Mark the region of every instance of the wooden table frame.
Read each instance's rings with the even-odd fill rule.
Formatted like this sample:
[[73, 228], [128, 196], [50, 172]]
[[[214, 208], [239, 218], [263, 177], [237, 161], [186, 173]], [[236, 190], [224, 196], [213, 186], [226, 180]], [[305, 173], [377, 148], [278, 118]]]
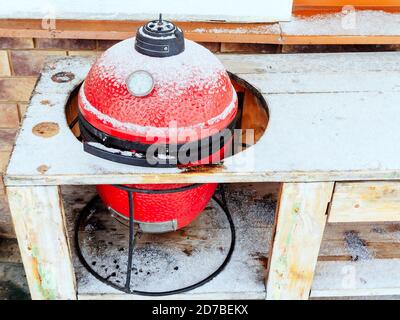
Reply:
[[[400, 43], [400, 34], [398, 26], [400, 15], [400, 5], [382, 3], [377, 6], [364, 6], [353, 3], [356, 8], [361, 10], [357, 11], [356, 24], [352, 27], [341, 23], [345, 17], [340, 15], [343, 5], [343, 1], [337, 1], [337, 6], [304, 4], [294, 8], [292, 20], [288, 22], [264, 23], [239, 23], [211, 21], [178, 21], [177, 23], [183, 30], [187, 39], [200, 42], [245, 43], [275, 44], [282, 45], [338, 45], [385, 44], [392, 45]], [[118, 21], [102, 20], [76, 20], [56, 19], [56, 29], [49, 29], [43, 28], [42, 19], [0, 19], [0, 37], [20, 37], [74, 39], [122, 40], [134, 36], [138, 27], [142, 26], [145, 21], [122, 20]], [[350, 13], [347, 19], [353, 19]], [[381, 28], [382, 24], [386, 28]]]
[[[135, 168], [96, 158], [83, 152], [82, 148], [69, 129], [65, 119], [64, 109], [71, 92], [82, 82], [93, 60], [89, 58], [65, 58], [53, 60], [47, 64], [33, 94], [5, 176], [9, 203], [32, 298], [37, 299], [77, 299], [77, 291], [60, 190], [60, 185], [115, 183], [131, 183], [260, 182], [282, 182], [275, 224], [274, 239], [269, 261], [269, 272], [266, 288], [266, 299], [305, 299], [309, 297], [322, 236], [326, 222], [371, 221], [400, 221], [400, 214], [398, 197], [400, 193], [400, 164], [395, 156], [400, 154], [396, 144], [400, 139], [400, 131], [396, 129], [400, 113], [397, 106], [400, 101], [399, 64], [400, 53], [368, 53], [363, 54], [271, 55], [224, 55], [220, 57], [228, 70], [258, 88], [268, 102], [270, 117], [269, 127], [256, 145], [224, 161], [222, 166], [196, 172], [185, 172], [179, 169]], [[74, 75], [70, 81], [53, 81], [67, 72]], [[253, 152], [258, 155], [256, 161], [249, 167], [246, 160]], [[46, 123], [45, 130], [34, 131], [38, 124]], [[373, 125], [373, 134], [365, 131]], [[301, 134], [293, 135], [297, 127]], [[332, 150], [323, 148], [328, 145]]]

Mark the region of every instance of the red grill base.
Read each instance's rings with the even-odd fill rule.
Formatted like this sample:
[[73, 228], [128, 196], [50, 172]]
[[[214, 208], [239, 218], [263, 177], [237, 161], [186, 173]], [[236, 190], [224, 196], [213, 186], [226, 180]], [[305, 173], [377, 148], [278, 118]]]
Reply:
[[[211, 184], [204, 184], [188, 190], [170, 193], [154, 194], [148, 194], [137, 192], [133, 192], [134, 217], [135, 221], [143, 223], [159, 223], [175, 221], [177, 230], [184, 227], [197, 218], [198, 215], [203, 211], [216, 189], [217, 184]], [[111, 185], [98, 185], [97, 190], [104, 203], [110, 208], [129, 220], [129, 209], [128, 192], [120, 189]], [[187, 184], [139, 184], [137, 185], [126, 185], [129, 187], [147, 190], [167, 190], [187, 186]]]

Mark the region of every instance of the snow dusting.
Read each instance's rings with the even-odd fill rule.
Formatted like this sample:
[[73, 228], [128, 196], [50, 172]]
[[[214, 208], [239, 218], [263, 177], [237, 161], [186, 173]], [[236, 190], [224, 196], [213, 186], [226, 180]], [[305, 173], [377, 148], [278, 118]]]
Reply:
[[155, 19], [161, 11], [166, 19], [180, 21], [205, 21], [258, 22], [286, 21], [290, 19], [292, 8], [292, 0], [253, 0], [244, 2], [236, 0], [228, 5], [225, 1], [204, 0], [200, 1], [175, 0], [163, 1], [158, 0], [137, 2], [134, 3], [130, 0], [119, 0], [107, 1], [87, 0], [83, 1], [79, 0], [14, 0], [9, 2], [4, 1], [0, 7], [0, 18], [14, 18], [41, 19], [47, 15], [52, 14], [58, 19], [109, 20], [130, 20], [142, 21]]
[[[105, 124], [111, 124], [114, 128], [123, 129], [142, 134], [147, 134], [151, 135], [152, 131], [156, 135], [162, 134], [166, 137], [172, 128], [168, 127], [142, 126], [137, 124], [124, 122], [115, 119], [101, 112], [90, 104], [86, 97], [84, 93], [84, 84], [83, 84], [79, 94], [83, 108], [92, 113]], [[192, 132], [192, 130], [197, 129], [205, 128], [209, 125], [216, 123], [224, 119], [233, 112], [236, 106], [237, 97], [234, 93], [230, 104], [224, 109], [222, 113], [210, 119], [204, 123], [200, 123], [193, 125], [189, 127], [180, 127], [176, 128], [177, 136], [183, 136], [188, 132]]]
[[115, 45], [106, 51], [97, 61], [99, 68], [104, 68], [104, 70], [112, 70], [113, 77], [123, 85], [126, 79], [133, 71], [140, 70], [144, 70], [150, 73], [154, 78], [155, 82], [159, 83], [161, 87], [168, 87], [171, 83], [175, 83], [177, 89], [184, 88], [194, 84], [200, 85], [201, 84], [211, 87], [216, 83], [218, 73], [225, 72], [225, 68], [219, 60], [204, 47], [190, 40], [185, 40], [185, 49], [181, 54], [173, 56], [160, 58], [144, 55], [134, 50], [135, 38], [130, 38]]
[[284, 35], [353, 35], [366, 36], [370, 35], [379, 36], [395, 36], [400, 34], [400, 14], [396, 13], [389, 13], [382, 11], [363, 10], [365, 11], [355, 11], [352, 13], [321, 14], [305, 18], [303, 17], [293, 17], [292, 22], [284, 22], [280, 23]]
[[351, 256], [353, 261], [364, 260], [369, 260], [373, 258], [373, 254], [367, 246], [364, 240], [361, 239], [355, 231], [347, 231], [344, 235], [347, 250]]
[[279, 24], [273, 24], [269, 25], [264, 25], [248, 28], [244, 27], [232, 28], [212, 28], [208, 29], [202, 28], [197, 28], [192, 31], [192, 32], [199, 33], [212, 33], [219, 34], [223, 33], [234, 34], [278, 34], [280, 33], [280, 29]]
[[106, 151], [116, 154], [119, 154], [125, 156], [136, 156], [136, 153], [134, 152], [128, 151], [124, 151], [119, 149], [111, 148], [107, 147], [100, 143], [94, 142], [88, 142], [88, 145], [90, 145], [96, 148]]

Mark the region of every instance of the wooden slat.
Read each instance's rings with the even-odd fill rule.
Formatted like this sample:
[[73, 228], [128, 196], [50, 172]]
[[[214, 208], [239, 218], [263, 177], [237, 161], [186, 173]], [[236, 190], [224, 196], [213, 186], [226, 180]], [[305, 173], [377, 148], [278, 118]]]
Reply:
[[292, 11], [294, 15], [314, 15], [320, 13], [342, 12], [343, 7], [347, 7], [351, 6], [359, 10], [383, 10], [387, 12], [400, 12], [400, 3], [396, 0], [354, 0], [350, 2], [347, 0], [294, 0], [293, 3], [293, 11]]
[[281, 39], [281, 43], [285, 45], [383, 45], [400, 44], [400, 36], [374, 35], [368, 36], [352, 35], [348, 36], [344, 35], [284, 35]]
[[368, 260], [377, 259], [400, 259], [400, 237], [397, 235], [400, 230], [400, 223], [387, 222], [373, 223], [364, 223], [357, 222], [353, 223], [328, 223], [325, 229], [322, 243], [319, 254], [318, 261], [359, 261], [361, 264]]
[[389, 182], [371, 182], [349, 183], [339, 183], [336, 185], [329, 217], [329, 222], [361, 222], [396, 221], [400, 221], [400, 183], [387, 181]]
[[398, 36], [399, 30], [398, 26], [400, 18], [399, 14], [388, 13], [381, 11], [362, 11], [346, 14], [341, 13], [333, 14], [324, 14], [308, 17], [295, 17], [289, 22], [280, 22], [283, 37], [290, 36], [331, 36], [335, 37], [340, 36]]
[[[27, 19], [0, 19], [0, 37], [19, 37], [52, 38], [87, 39], [121, 40], [135, 36], [137, 29], [145, 23], [144, 21], [94, 21], [72, 20], [57, 20], [56, 30], [51, 30], [43, 29], [41, 20]], [[234, 23], [208, 22], [181, 22], [176, 23], [184, 30], [185, 38], [200, 42], [234, 42], [257, 43], [280, 43], [280, 29], [278, 24], [262, 23], [252, 23], [248, 24]]]
[[[400, 32], [398, 26], [400, 15], [400, 6], [383, 6], [377, 7], [375, 11], [358, 11], [355, 25], [351, 28], [342, 23], [344, 17], [338, 13], [324, 13], [324, 11], [310, 11], [314, 14], [310, 16], [304, 16], [304, 10], [297, 11], [290, 22], [272, 23], [251, 23], [245, 24], [239, 23], [203, 22], [178, 22], [179, 26], [183, 29], [187, 38], [195, 41], [204, 42], [260, 43], [283, 44], [400, 44]], [[134, 36], [138, 27], [143, 25], [143, 21], [107, 21], [85, 20], [57, 20], [56, 30], [42, 29], [42, 19], [1, 19], [0, 24], [0, 36], [5, 37], [65, 38], [82, 39], [109, 39], [120, 40]], [[387, 9], [392, 12], [383, 12], [382, 9]], [[314, 13], [320, 13], [317, 17]]]
[[251, 135], [252, 140], [252, 144], [258, 141], [264, 133], [267, 127], [268, 123], [268, 115], [266, 111], [260, 104], [257, 97], [249, 90], [247, 89], [244, 95], [243, 109], [241, 125], [241, 129], [243, 129], [242, 141], [248, 145], [250, 144], [246, 140], [246, 129], [254, 130], [254, 135], [255, 136]]
[[[267, 94], [324, 93], [362, 92], [400, 92], [400, 79], [398, 71], [390, 72], [385, 72], [384, 77], [382, 71], [372, 72], [360, 71], [356, 72], [354, 71], [348, 72], [344, 71], [340, 73], [329, 74], [325, 73], [325, 80], [321, 82], [321, 78], [324, 72], [290, 73], [283, 75], [279, 73], [272, 74], [250, 74], [242, 77], [251, 83], [257, 83], [257, 86], [260, 91]], [[291, 86], [287, 85], [291, 82]]]
[[[264, 75], [264, 80], [268, 80], [271, 74], [282, 74], [282, 76], [288, 74], [291, 78], [295, 74], [302, 76], [309, 74], [318, 74], [324, 75], [328, 78], [337, 74], [356, 74], [362, 71], [366, 73], [373, 72], [400, 72], [399, 56], [399, 52], [386, 52], [382, 53], [372, 52], [365, 52], [363, 53], [321, 53], [299, 54], [243, 54], [239, 55], [235, 54], [229, 54], [217, 55], [228, 70], [236, 74]], [[324, 83], [314, 82], [314, 86], [323, 86]], [[288, 88], [295, 84], [291, 83]]]
[[345, 14], [341, 12], [337, 13], [329, 13], [307, 16], [294, 16], [292, 21], [279, 23], [282, 31], [281, 38], [282, 44], [317, 44], [399, 44], [399, 30], [400, 14], [398, 12], [385, 12], [381, 10], [369, 11], [358, 10]]
[[[315, 8], [317, 7], [321, 9], [326, 8], [335, 8], [333, 7], [341, 8], [349, 4], [349, 0], [293, 0], [293, 9], [295, 12], [299, 8]], [[368, 8], [372, 7], [373, 8], [379, 7], [380, 9], [391, 8], [398, 8], [399, 4], [397, 0], [352, 0], [351, 5], [358, 8]]]
[[302, 183], [290, 184], [284, 183], [282, 188], [276, 216], [276, 229], [273, 241], [271, 254], [269, 262], [269, 268], [267, 282], [267, 299], [308, 299], [310, 292], [315, 268], [325, 226], [327, 206], [331, 199], [334, 183]]
[[339, 297], [358, 296], [400, 295], [400, 279], [399, 275], [400, 263], [400, 259], [381, 259], [379, 260], [371, 260], [363, 261], [359, 263], [350, 261], [340, 261], [318, 262], [310, 297]]
[[[343, 297], [365, 297], [381, 296], [400, 295], [400, 279], [398, 271], [400, 267], [400, 259], [383, 259], [381, 260], [372, 260], [361, 263], [346, 261], [318, 262], [310, 296], [312, 298]], [[233, 293], [227, 292], [224, 293], [220, 292], [217, 293], [212, 292], [204, 294], [198, 294], [194, 297], [189, 294], [182, 294], [177, 296], [165, 297], [161, 299], [213, 299], [217, 300], [224, 299], [262, 299], [264, 293], [252, 294], [249, 292]], [[83, 292], [77, 295], [79, 300], [125, 300], [146, 299], [146, 297], [134, 295], [129, 295], [118, 292], [112, 293], [103, 293], [100, 291], [96, 294], [90, 294]]]
[[31, 294], [32, 299], [76, 299], [75, 279], [67, 237], [64, 222], [64, 212], [59, 193], [58, 187], [11, 188], [10, 187], [7, 191], [12, 217]]

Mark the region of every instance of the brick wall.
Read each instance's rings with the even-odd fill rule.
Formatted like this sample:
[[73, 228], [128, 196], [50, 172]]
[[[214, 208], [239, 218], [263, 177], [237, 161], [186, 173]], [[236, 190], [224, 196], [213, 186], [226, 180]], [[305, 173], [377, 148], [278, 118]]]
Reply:
[[27, 106], [32, 91], [45, 59], [47, 56], [56, 55], [62, 56], [75, 55], [93, 55], [98, 54], [114, 43], [110, 41], [55, 39], [10, 38], [0, 38], [0, 180], [0, 236], [13, 237], [14, 235], [5, 193], [2, 177], [8, 162], [18, 128]]
[[[46, 56], [53, 55], [69, 56], [78, 55], [97, 55], [118, 41], [108, 40], [48, 39], [16, 38], [0, 38], [0, 236], [13, 237], [14, 235], [6, 201], [5, 191], [2, 179], [21, 119], [26, 109], [31, 93], [44, 62]], [[221, 43], [202, 43], [213, 52], [230, 53], [279, 53], [316, 52], [367, 51], [398, 50], [398, 46], [321, 46], [283, 46], [268, 44]]]

